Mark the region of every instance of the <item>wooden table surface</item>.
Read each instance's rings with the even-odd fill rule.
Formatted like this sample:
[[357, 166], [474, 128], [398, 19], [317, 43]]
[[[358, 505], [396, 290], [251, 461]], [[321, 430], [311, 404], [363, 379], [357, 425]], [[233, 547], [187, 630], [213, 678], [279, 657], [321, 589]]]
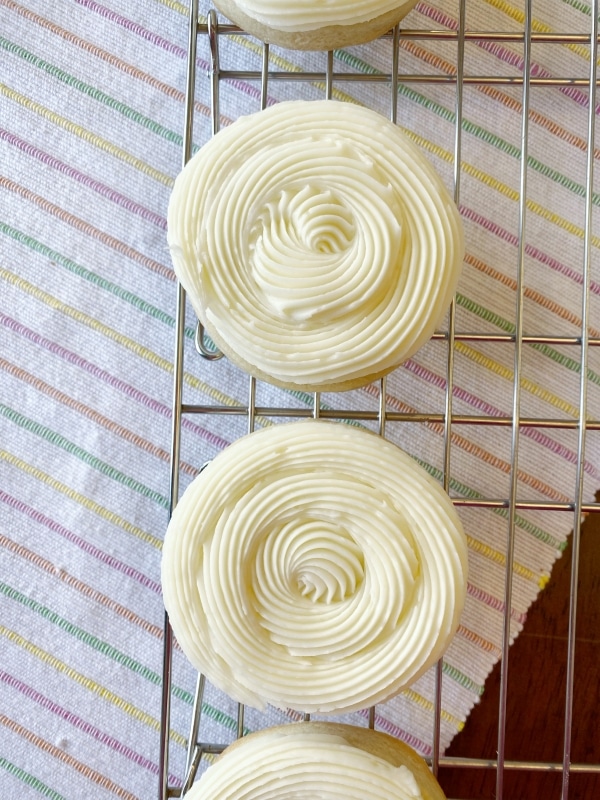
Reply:
[[[564, 721], [566, 660], [571, 556], [570, 542], [569, 548], [557, 562], [548, 585], [531, 608], [524, 629], [509, 652], [506, 745], [506, 759], [562, 762]], [[582, 526], [581, 551], [579, 575], [572, 752], [572, 762], [600, 763], [600, 514], [590, 514]], [[499, 663], [488, 679], [481, 703], [473, 710], [464, 729], [454, 740], [447, 755], [495, 759], [497, 747]], [[489, 800], [495, 797], [495, 771], [479, 769], [446, 769], [440, 770], [439, 780], [448, 797], [463, 800]], [[561, 795], [561, 774], [506, 771], [504, 779], [504, 800], [560, 799]], [[600, 775], [571, 774], [568, 800], [600, 800]]]

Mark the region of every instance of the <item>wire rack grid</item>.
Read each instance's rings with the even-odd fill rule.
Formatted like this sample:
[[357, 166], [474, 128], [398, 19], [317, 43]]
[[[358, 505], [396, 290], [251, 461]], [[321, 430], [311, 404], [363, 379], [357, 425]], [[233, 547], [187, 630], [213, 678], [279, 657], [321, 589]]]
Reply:
[[[266, 107], [268, 88], [279, 81], [322, 85], [326, 97], [331, 98], [334, 86], [346, 83], [386, 86], [389, 93], [389, 115], [396, 122], [400, 84], [441, 84], [454, 92], [455, 116], [453, 151], [454, 200], [460, 203], [464, 90], [466, 86], [513, 86], [521, 95], [519, 199], [515, 323], [513, 333], [498, 333], [458, 330], [454, 302], [449, 312], [446, 328], [433, 336], [445, 346], [446, 376], [444, 412], [435, 414], [421, 409], [411, 413], [387, 407], [385, 378], [378, 383], [378, 408], [330, 408], [316, 392], [310, 408], [292, 408], [257, 404], [256, 379], [248, 377], [247, 402], [236, 405], [184, 403], [183, 395], [186, 292], [179, 285], [177, 303], [170, 498], [172, 511], [179, 497], [182, 420], [186, 415], [233, 416], [244, 419], [247, 432], [253, 431], [257, 418], [317, 417], [368, 422], [384, 437], [388, 423], [434, 423], [443, 425], [443, 486], [450, 492], [452, 433], [456, 426], [500, 426], [510, 431], [510, 476], [508, 497], [452, 498], [457, 506], [507, 510], [506, 565], [514, 561], [516, 513], [521, 509], [571, 513], [573, 519], [571, 589], [564, 717], [563, 763], [545, 763], [508, 760], [505, 755], [506, 706], [511, 635], [510, 614], [503, 615], [500, 700], [498, 715], [497, 759], [489, 760], [451, 758], [440, 754], [441, 664], [436, 668], [431, 767], [436, 774], [440, 766], [496, 769], [496, 798], [503, 798], [505, 769], [562, 771], [562, 800], [569, 798], [569, 775], [575, 771], [600, 773], [600, 765], [571, 764], [578, 562], [581, 518], [585, 512], [600, 512], [600, 503], [584, 502], [583, 480], [586, 433], [600, 429], [600, 422], [588, 414], [587, 383], [589, 348], [600, 345], [600, 338], [590, 336], [590, 287], [598, 19], [598, 0], [593, 3], [589, 33], [541, 32], [532, 30], [532, 0], [526, 2], [522, 31], [476, 31], [467, 29], [467, 0], [459, 0], [458, 29], [395, 29], [383, 38], [391, 39], [391, 62], [388, 70], [364, 74], [335, 71], [334, 52], [327, 53], [325, 71], [287, 71], [271, 68], [269, 45], [263, 45], [261, 70], [223, 68], [220, 53], [221, 43], [230, 35], [246, 35], [235, 26], [221, 23], [213, 10], [205, 23], [198, 23], [198, 0], [192, 0], [190, 11], [183, 164], [191, 158], [197, 69], [197, 50], [200, 40], [209, 54], [210, 120], [213, 135], [220, 128], [220, 94], [224, 81], [244, 80], [260, 86], [261, 107]], [[533, 86], [580, 87], [589, 94], [589, 112], [587, 116], [585, 182], [585, 228], [583, 242], [581, 329], [579, 335], [559, 336], [551, 332], [526, 334], [523, 321], [525, 246], [528, 188], [528, 162], [530, 93]], [[454, 360], [457, 342], [500, 342], [513, 346], [514, 360], [511, 415], [458, 414], [453, 409]], [[525, 428], [574, 430], [577, 440], [577, 473], [572, 495], [566, 501], [522, 500], [517, 492], [520, 436]], [[568, 347], [579, 361], [578, 414], [576, 419], [523, 415], [521, 397], [522, 358], [525, 347], [538, 344]], [[173, 635], [166, 616], [165, 623], [161, 720], [159, 800], [183, 796], [194, 781], [202, 755], [222, 752], [225, 744], [200, 739], [204, 678], [198, 676], [182, 787], [171, 785], [168, 778], [173, 642]], [[452, 42], [457, 50], [454, 74], [404, 74], [399, 71], [400, 40]], [[470, 42], [508, 42], [522, 46], [523, 69], [517, 75], [470, 75], [465, 68], [465, 45]], [[531, 69], [532, 46], [538, 44], [573, 45], [589, 47], [590, 74], [579, 77], [538, 77]], [[207, 368], [221, 355], [214, 352], [198, 323], [195, 345]], [[504, 608], [512, 608], [513, 569], [505, 569]], [[238, 706], [237, 737], [244, 732], [244, 706]], [[370, 709], [369, 726], [375, 726], [374, 709]]]

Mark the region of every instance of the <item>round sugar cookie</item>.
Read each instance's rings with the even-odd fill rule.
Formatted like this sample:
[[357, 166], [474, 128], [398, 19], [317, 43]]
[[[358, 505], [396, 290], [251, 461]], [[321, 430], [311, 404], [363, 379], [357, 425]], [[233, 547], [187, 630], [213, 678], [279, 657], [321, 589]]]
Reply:
[[287, 101], [238, 120], [208, 141], [177, 176], [168, 209], [168, 242], [176, 272], [208, 334], [227, 357], [250, 374], [286, 388], [328, 391], [355, 388], [387, 374], [427, 342], [442, 320], [451, 301], [461, 271], [464, 247], [462, 225], [456, 205], [432, 166], [400, 128], [381, 115], [356, 104], [326, 101]]
[[342, 423], [309, 420], [272, 426], [242, 437], [215, 457], [190, 484], [176, 506], [165, 536], [162, 565], [163, 597], [175, 636], [190, 662], [214, 684], [234, 699], [259, 708], [270, 705], [305, 712], [346, 712], [385, 702], [413, 682], [440, 658], [457, 628], [466, 593], [467, 553], [465, 536], [451, 499], [423, 468], [394, 444], [370, 432]]
[[264, 800], [275, 798], [294, 798], [298, 800], [405, 800], [445, 800], [445, 795], [423, 759], [410, 747], [389, 735], [365, 728], [336, 723], [306, 722], [278, 726], [245, 736], [229, 746], [186, 795], [187, 800]]
[[290, 49], [311, 50], [328, 50], [345, 47], [370, 41], [390, 30], [416, 5], [417, 0], [339, 0], [244, 0], [215, 0], [215, 6], [233, 22], [262, 41]]

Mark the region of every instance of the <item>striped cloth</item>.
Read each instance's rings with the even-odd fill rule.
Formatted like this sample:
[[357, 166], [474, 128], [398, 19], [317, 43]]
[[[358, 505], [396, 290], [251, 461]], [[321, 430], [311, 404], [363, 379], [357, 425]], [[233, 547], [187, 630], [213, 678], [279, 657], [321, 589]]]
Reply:
[[[168, 516], [169, 454], [176, 287], [165, 240], [167, 201], [181, 163], [188, 7], [176, 0], [0, 0], [1, 305], [1, 380], [0, 785], [3, 798], [149, 798], [157, 795], [163, 611], [159, 581], [161, 544]], [[531, 87], [524, 290], [524, 332], [531, 335], [579, 336], [581, 327], [587, 108], [586, 88], [578, 85], [536, 86]], [[519, 86], [467, 83], [464, 94], [460, 204], [466, 228], [467, 253], [456, 304], [456, 331], [511, 334], [515, 329], [522, 93]], [[471, 550], [467, 609], [443, 667], [442, 747], [446, 747], [482, 693], [485, 678], [500, 655], [507, 517], [505, 508], [460, 508]], [[508, 416], [512, 408], [514, 347], [509, 343], [459, 339], [455, 349], [453, 409], [457, 415]], [[508, 426], [453, 425], [450, 488], [453, 497], [504, 499], [509, 496], [511, 435]], [[579, 418], [579, 347], [540, 341], [523, 347], [521, 415], [566, 420]], [[547, 581], [574, 522], [570, 512], [518, 510], [514, 561], [513, 636], [522, 628], [528, 608]], [[577, 430], [527, 427], [521, 430], [517, 500], [571, 502], [576, 495]], [[451, 187], [456, 98], [452, 84], [404, 82], [398, 88], [398, 123], [430, 158]], [[443, 415], [447, 344], [436, 339], [389, 378], [389, 410]], [[193, 317], [187, 316], [185, 398], [187, 402], [245, 403], [246, 379], [224, 361], [208, 365], [192, 353]], [[396, 701], [377, 709], [377, 723], [430, 755], [433, 675], [428, 674]], [[243, 418], [206, 416], [184, 418], [181, 478], [184, 487], [207, 459], [246, 430]], [[175, 649], [169, 781], [180, 784], [196, 676]], [[388, 423], [387, 433], [441, 480], [443, 465], [443, 425], [434, 418], [425, 423]], [[469, 76], [520, 76], [523, 68], [523, 45], [503, 40], [466, 44], [465, 67]], [[400, 74], [452, 74], [456, 64], [456, 43], [409, 38], [401, 41]], [[590, 52], [585, 45], [533, 45], [532, 75], [587, 78]], [[533, 31], [590, 32], [590, 9], [577, 0], [534, 2]], [[468, 30], [523, 31], [523, 1], [467, 0]], [[211, 687], [207, 690], [201, 738], [223, 743], [235, 737], [234, 707]], [[389, 69], [390, 40], [335, 53], [335, 70], [366, 74]], [[221, 87], [222, 124], [260, 106], [258, 84], [242, 77]], [[457, 29], [456, 0], [422, 0], [405, 22], [411, 28]], [[200, 40], [195, 147], [210, 136], [207, 42]], [[368, 104], [388, 114], [389, 86], [341, 82], [334, 84], [334, 97]], [[260, 69], [261, 48], [250, 38], [235, 36], [222, 41], [223, 66]], [[272, 50], [272, 69], [324, 69], [325, 56]], [[589, 433], [584, 468], [586, 501], [600, 486], [600, 449], [596, 431]], [[323, 396], [324, 407], [378, 408], [377, 386], [346, 394]], [[324, 95], [319, 83], [272, 82], [267, 101]], [[593, 233], [590, 335], [600, 337], [598, 256], [600, 239]], [[588, 414], [600, 418], [600, 351], [592, 347], [588, 375]], [[256, 403], [308, 407], [312, 398], [260, 386]], [[289, 718], [282, 712], [246, 715], [248, 729]], [[592, 215], [596, 224], [600, 196], [594, 193]]]

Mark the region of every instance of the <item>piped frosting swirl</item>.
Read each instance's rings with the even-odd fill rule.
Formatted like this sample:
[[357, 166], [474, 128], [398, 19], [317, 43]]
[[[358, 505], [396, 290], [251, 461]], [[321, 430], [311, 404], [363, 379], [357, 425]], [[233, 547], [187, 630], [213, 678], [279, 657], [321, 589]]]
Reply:
[[221, 131], [194, 156], [177, 178], [169, 206], [168, 239], [175, 269], [202, 323], [223, 352], [249, 372], [279, 385], [319, 390], [351, 388], [391, 371], [427, 341], [440, 323], [455, 290], [463, 258], [463, 234], [458, 212], [444, 185], [414, 144], [384, 117], [360, 106], [332, 101], [288, 101], [241, 119]]
[[204, 774], [185, 796], [190, 800], [260, 800], [292, 798], [296, 800], [364, 800], [367, 796], [371, 800], [444, 800], [444, 794], [422, 758], [406, 745], [384, 734], [367, 729], [332, 723], [301, 723], [275, 727], [248, 735], [232, 744]]
[[304, 712], [349, 711], [387, 700], [416, 679], [440, 657], [457, 627], [465, 596], [467, 557], [464, 533], [449, 497], [403, 450], [373, 434], [347, 425], [307, 420], [261, 430], [236, 441], [214, 459], [189, 486], [176, 507], [165, 538], [162, 572], [164, 600], [176, 637], [189, 659], [211, 682], [237, 700], [261, 708], [267, 703]]
[[274, 27], [280, 30], [292, 32], [309, 31], [331, 25], [352, 25], [363, 23], [407, 5], [414, 5], [416, 1], [411, 4], [401, 0], [329, 0], [325, 2], [321, 0], [234, 0], [241, 11], [262, 24]]

